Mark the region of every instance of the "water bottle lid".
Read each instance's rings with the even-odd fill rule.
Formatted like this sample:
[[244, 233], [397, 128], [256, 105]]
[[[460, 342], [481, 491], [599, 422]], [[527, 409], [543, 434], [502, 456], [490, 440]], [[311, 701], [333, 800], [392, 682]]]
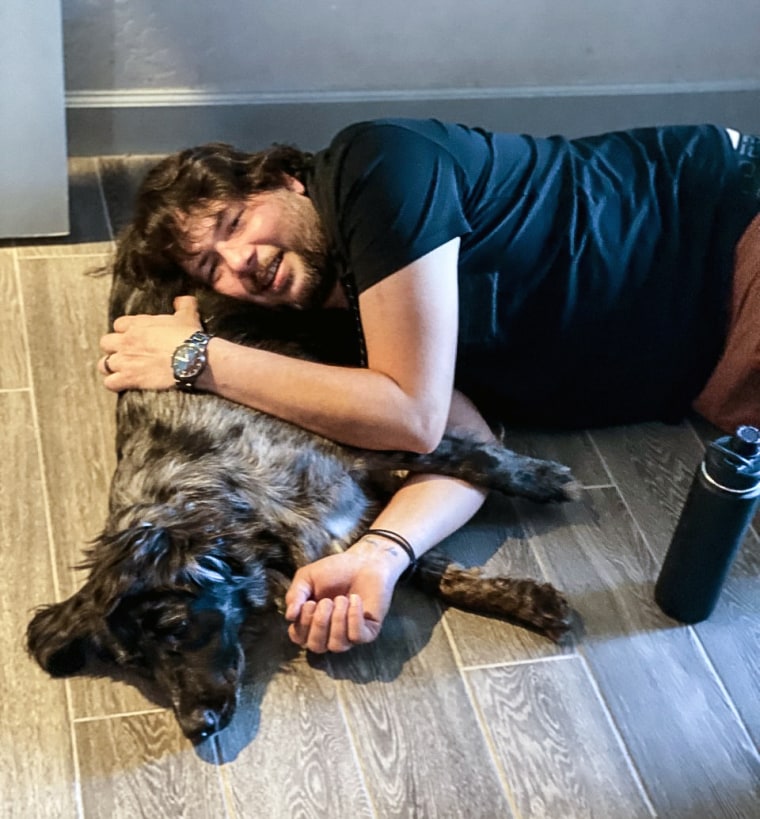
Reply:
[[752, 458], [760, 453], [760, 430], [752, 426], [747, 425], [743, 425], [738, 427], [731, 441], [731, 449], [746, 458]]
[[734, 435], [720, 438], [708, 446], [704, 463], [705, 472], [713, 482], [730, 492], [744, 492], [753, 490], [760, 485], [760, 430], [752, 426], [745, 425], [738, 427]]

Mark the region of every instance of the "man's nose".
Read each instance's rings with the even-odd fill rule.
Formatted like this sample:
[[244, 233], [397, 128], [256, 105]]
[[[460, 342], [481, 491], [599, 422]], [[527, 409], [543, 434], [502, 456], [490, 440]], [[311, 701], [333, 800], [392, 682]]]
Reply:
[[245, 272], [251, 266], [251, 249], [240, 243], [220, 242], [217, 246], [217, 251], [224, 262], [232, 272], [239, 273]]

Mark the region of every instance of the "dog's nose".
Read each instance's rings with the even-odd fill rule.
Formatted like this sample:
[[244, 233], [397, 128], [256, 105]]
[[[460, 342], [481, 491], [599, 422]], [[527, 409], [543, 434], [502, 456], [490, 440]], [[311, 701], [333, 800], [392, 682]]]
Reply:
[[207, 739], [220, 729], [219, 718], [215, 711], [207, 707], [198, 707], [188, 714], [183, 716], [179, 721], [183, 732], [188, 739], [197, 744]]

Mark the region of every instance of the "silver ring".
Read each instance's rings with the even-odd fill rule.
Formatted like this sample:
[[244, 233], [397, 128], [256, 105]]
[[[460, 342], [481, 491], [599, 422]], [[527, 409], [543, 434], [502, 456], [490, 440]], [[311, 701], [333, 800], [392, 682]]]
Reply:
[[109, 366], [109, 358], [110, 358], [112, 354], [108, 354], [104, 359], [104, 363], [103, 361], [105, 371], [109, 374], [114, 374], [114, 370]]

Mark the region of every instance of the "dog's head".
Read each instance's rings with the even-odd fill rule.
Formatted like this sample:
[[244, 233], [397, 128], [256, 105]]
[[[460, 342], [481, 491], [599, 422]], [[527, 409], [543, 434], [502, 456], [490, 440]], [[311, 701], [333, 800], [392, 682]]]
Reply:
[[28, 626], [27, 641], [30, 653], [50, 675], [63, 678], [84, 671], [92, 661], [145, 675], [171, 704], [184, 734], [195, 743], [226, 727], [235, 711], [244, 663], [240, 639], [241, 626], [254, 608], [264, 609], [270, 602], [270, 578], [261, 564], [236, 558], [234, 549], [219, 537], [211, 544], [192, 543], [185, 529], [140, 524], [98, 538], [87, 562], [91, 574], [82, 588], [66, 601], [39, 609]]

